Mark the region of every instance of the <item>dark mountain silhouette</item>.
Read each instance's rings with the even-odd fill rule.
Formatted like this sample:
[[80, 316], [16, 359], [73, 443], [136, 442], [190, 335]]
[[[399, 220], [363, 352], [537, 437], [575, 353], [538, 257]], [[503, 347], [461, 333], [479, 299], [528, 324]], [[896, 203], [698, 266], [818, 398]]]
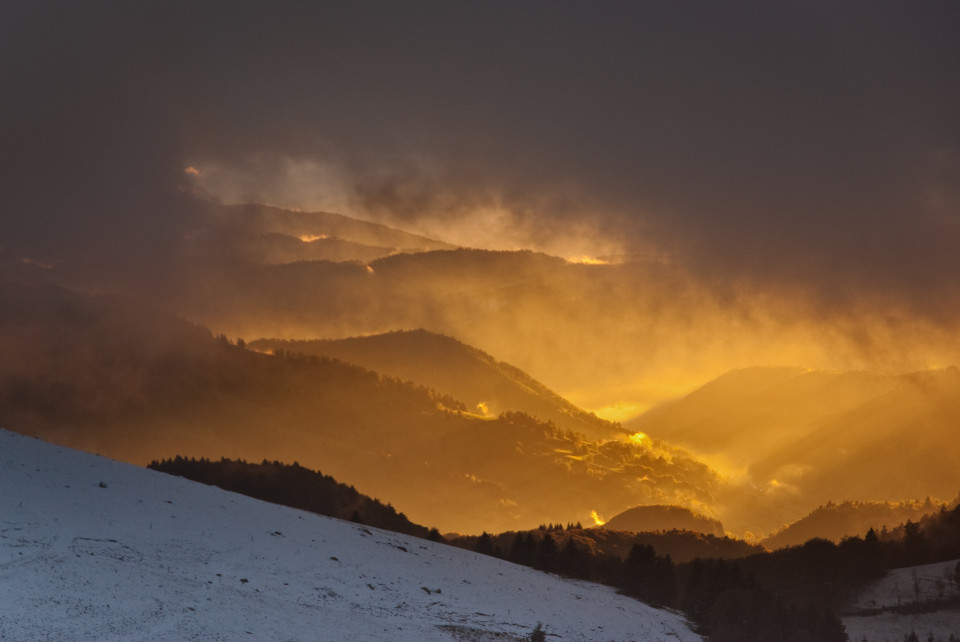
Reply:
[[641, 503], [709, 502], [716, 495], [718, 479], [708, 467], [664, 443], [593, 439], [512, 411], [493, 419], [480, 419], [452, 397], [333, 359], [294, 354], [266, 355], [243, 349], [201, 327], [117, 297], [92, 297], [56, 287], [32, 287], [2, 282], [0, 324], [0, 425], [49, 440], [139, 464], [175, 456], [298, 462], [354, 484], [363, 492], [403, 507], [414, 521], [459, 531], [504, 530], [544, 522], [550, 515], [585, 520], [593, 509], [610, 514]]
[[640, 532], [647, 532], [681, 530], [696, 532], [718, 536], [724, 536], [724, 530], [721, 522], [698, 514], [686, 508], [675, 506], [650, 505], [634, 507], [616, 515], [604, 524], [603, 528], [609, 530]]
[[[269, 238], [273, 237], [272, 253], [259, 257], [268, 263], [286, 263], [302, 260], [354, 260], [367, 261], [397, 253], [452, 249], [456, 246], [405, 231], [335, 213], [293, 211], [258, 204], [228, 205], [203, 203], [209, 227], [203, 239], [209, 242], [233, 244], [239, 249], [253, 250], [245, 255], [256, 259], [257, 238], [262, 240], [262, 250], [271, 249]], [[295, 240], [300, 246], [287, 242], [284, 246], [279, 243], [283, 239]]]
[[496, 416], [505, 411], [521, 411], [544, 421], [552, 422], [560, 428], [582, 433], [595, 438], [616, 436], [624, 431], [617, 425], [603, 420], [576, 407], [519, 369], [452, 338], [422, 330], [395, 332], [340, 340], [290, 341], [267, 339], [248, 342], [248, 347], [264, 351], [282, 350], [335, 358], [385, 374], [425, 385], [465, 402], [471, 411], [485, 415]]
[[924, 516], [939, 511], [944, 505], [928, 498], [924, 501], [892, 502], [844, 502], [838, 503], [828, 502], [801, 519], [779, 530], [762, 541], [762, 545], [771, 550], [791, 546], [800, 545], [811, 539], [822, 538], [838, 543], [844, 538], [863, 534], [872, 528], [879, 532], [888, 528], [892, 528], [911, 520], [915, 522]]

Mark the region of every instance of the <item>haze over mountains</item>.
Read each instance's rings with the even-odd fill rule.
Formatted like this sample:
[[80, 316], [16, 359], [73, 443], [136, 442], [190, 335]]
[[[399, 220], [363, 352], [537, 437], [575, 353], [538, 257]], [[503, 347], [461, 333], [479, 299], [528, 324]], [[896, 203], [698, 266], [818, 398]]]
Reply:
[[398, 230], [325, 213], [291, 212], [263, 206], [228, 206], [199, 202], [183, 193], [171, 207], [182, 211], [184, 228], [147, 267], [124, 254], [73, 247], [69, 253], [34, 255], [7, 252], [7, 264], [19, 273], [89, 291], [125, 293], [233, 338], [334, 339], [420, 328], [455, 338], [520, 368], [576, 405], [613, 420], [627, 419], [660, 402], [680, 396], [734, 368], [770, 364], [845, 371], [908, 372], [960, 361], [960, 347], [953, 333], [924, 323], [905, 323], [895, 311], [880, 317], [867, 310], [854, 313], [733, 282], [705, 285], [680, 265], [654, 255], [628, 254], [615, 264], [598, 264], [577, 256], [562, 258], [529, 251], [495, 251], [446, 245]]
[[[682, 277], [663, 264], [591, 265], [525, 251], [506, 252], [460, 249], [391, 228], [332, 214], [292, 212], [267, 207], [202, 204], [196, 230], [183, 238], [178, 262], [191, 279], [153, 283], [102, 271], [113, 263], [89, 257], [53, 266], [8, 262], [6, 273], [24, 283], [60, 282], [89, 290], [123, 292], [224, 333], [244, 334], [251, 349], [284, 352], [283, 358], [252, 354], [199, 327], [121, 298], [91, 298], [55, 288], [7, 284], [3, 339], [6, 351], [3, 420], [14, 428], [139, 463], [176, 455], [301, 461], [397, 505], [422, 524], [467, 532], [520, 528], [553, 521], [589, 521], [591, 513], [609, 516], [642, 504], [677, 504], [720, 520], [733, 533], [770, 533], [829, 501], [950, 499], [960, 486], [953, 473], [959, 454], [943, 440], [951, 431], [960, 379], [954, 369], [898, 376], [769, 368], [735, 370], [620, 427], [578, 407], [527, 372], [461, 340], [463, 336], [484, 338], [576, 390], [600, 370], [585, 396], [613, 400], [632, 388], [630, 408], [641, 408], [646, 392], [622, 383], [672, 356], [657, 339], [669, 339], [689, 294], [702, 313], [713, 309], [725, 325], [721, 308], [685, 289]], [[722, 343], [685, 321], [684, 335], [717, 347]], [[329, 240], [342, 260], [319, 259], [313, 244]], [[609, 349], [620, 343], [636, 346], [643, 335], [643, 353]], [[639, 282], [645, 270], [663, 278]]]

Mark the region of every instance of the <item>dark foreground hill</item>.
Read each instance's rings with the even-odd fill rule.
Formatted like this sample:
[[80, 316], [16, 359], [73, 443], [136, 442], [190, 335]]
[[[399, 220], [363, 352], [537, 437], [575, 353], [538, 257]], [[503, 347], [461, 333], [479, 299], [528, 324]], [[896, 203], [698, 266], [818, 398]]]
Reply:
[[215, 461], [204, 459], [183, 458], [179, 457], [151, 462], [149, 468], [277, 504], [351, 521], [422, 538], [440, 539], [438, 532], [412, 522], [392, 507], [358, 492], [354, 487], [337, 482], [334, 478], [296, 464], [264, 461], [258, 464], [226, 459]]

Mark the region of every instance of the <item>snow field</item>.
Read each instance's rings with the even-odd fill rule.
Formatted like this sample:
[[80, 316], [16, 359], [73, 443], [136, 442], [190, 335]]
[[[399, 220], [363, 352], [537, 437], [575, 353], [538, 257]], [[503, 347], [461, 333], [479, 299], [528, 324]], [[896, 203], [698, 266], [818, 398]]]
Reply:
[[352, 641], [391, 640], [522, 640], [542, 621], [550, 640], [608, 641], [699, 640], [681, 616], [644, 605], [602, 586], [560, 578], [444, 545], [277, 506], [196, 483], [49, 444], [0, 429], [0, 640], [309, 640]]
[[[926, 602], [956, 599], [960, 594], [952, 578], [954, 569], [959, 560], [893, 570], [884, 577], [865, 588], [850, 605], [850, 611], [867, 610], [911, 604], [915, 602]], [[960, 636], [960, 610], [947, 608], [931, 613], [901, 613], [891, 612], [861, 616], [854, 615], [842, 617], [851, 642], [860, 642], [865, 639], [871, 642], [902, 642], [905, 636], [914, 631], [924, 641], [929, 634], [945, 641], [952, 634]]]

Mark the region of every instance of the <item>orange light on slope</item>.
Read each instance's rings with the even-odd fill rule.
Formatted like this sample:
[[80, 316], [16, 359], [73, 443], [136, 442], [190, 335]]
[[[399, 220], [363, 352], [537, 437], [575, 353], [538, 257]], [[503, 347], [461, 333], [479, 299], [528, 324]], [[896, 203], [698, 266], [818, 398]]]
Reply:
[[310, 243], [315, 241], [330, 238], [325, 234], [313, 235], [315, 234], [303, 234], [298, 237], [301, 242], [306, 243]]
[[602, 526], [606, 523], [598, 513], [594, 509], [591, 512], [591, 518], [593, 519], [596, 526]]

